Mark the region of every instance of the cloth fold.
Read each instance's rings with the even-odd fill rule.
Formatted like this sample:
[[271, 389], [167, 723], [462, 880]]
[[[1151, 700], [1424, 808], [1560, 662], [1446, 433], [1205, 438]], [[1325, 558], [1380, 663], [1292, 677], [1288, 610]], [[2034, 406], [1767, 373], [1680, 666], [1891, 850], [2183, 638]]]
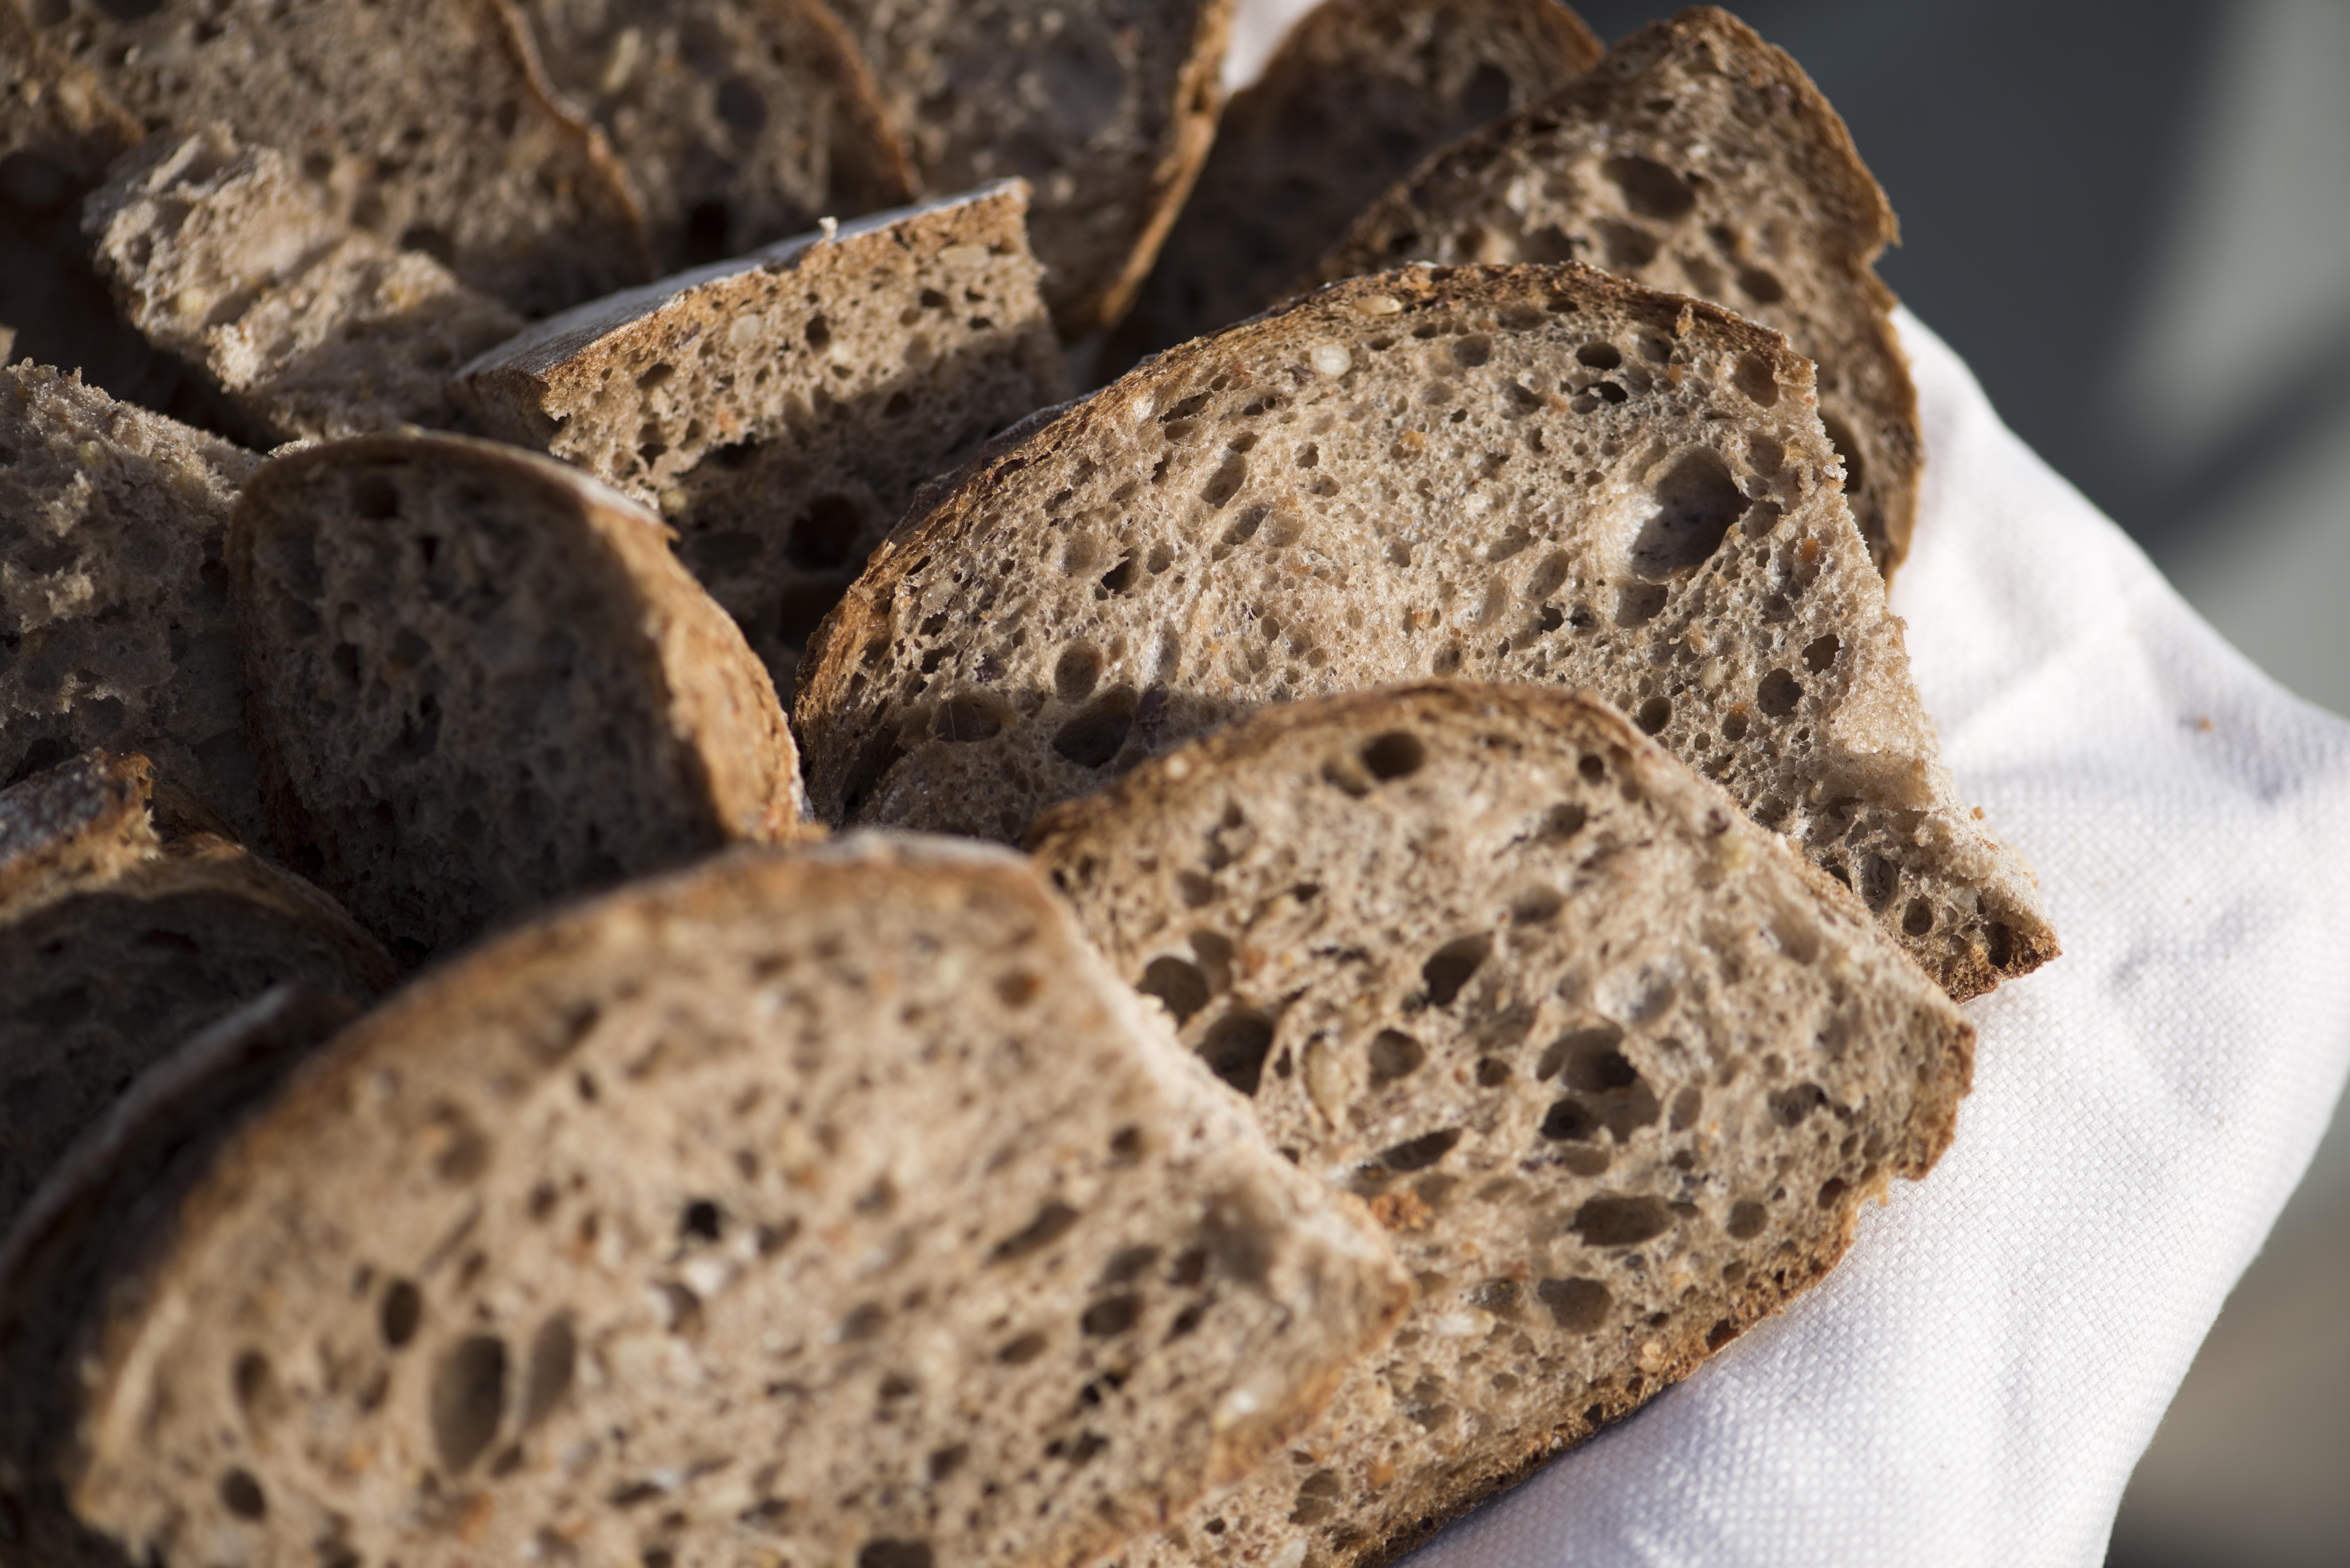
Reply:
[[1981, 1033], [1976, 1084], [1942, 1164], [1863, 1215], [1856, 1246], [1825, 1282], [1628, 1419], [1451, 1529], [1412, 1559], [1414, 1568], [1563, 1568], [1569, 1564], [2094, 1564], [2101, 1562], [2121, 1491], [2204, 1334], [2310, 1160], [2350, 1064], [2350, 726], [2284, 693], [2200, 622], [2130, 541], [2003, 427], [1953, 351], [1905, 311], [1896, 318], [1918, 381], [1929, 458], [1915, 550], [1894, 588], [1918, 681], [1963, 793], [2035, 867], [2065, 953], [2048, 967], [1969, 1006]]

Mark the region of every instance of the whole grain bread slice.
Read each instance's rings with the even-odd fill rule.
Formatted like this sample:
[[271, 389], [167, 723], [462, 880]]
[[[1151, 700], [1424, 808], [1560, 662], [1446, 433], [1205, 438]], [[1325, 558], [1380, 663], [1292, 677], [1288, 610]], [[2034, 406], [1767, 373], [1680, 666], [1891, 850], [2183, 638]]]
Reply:
[[84, 228], [129, 319], [153, 343], [206, 371], [241, 413], [257, 445], [332, 438], [411, 424], [446, 427], [456, 415], [448, 383], [458, 367], [522, 329], [522, 319], [500, 301], [467, 287], [430, 254], [398, 248], [332, 214], [276, 149], [244, 146], [225, 125], [151, 136], [84, 202]]
[[1118, 338], [1128, 360], [1253, 316], [1308, 269], [1370, 202], [1430, 153], [1492, 119], [1543, 99], [1599, 61], [1603, 47], [1560, 0], [1324, 0], [1290, 28], [1255, 83], [1235, 94], [1225, 107], [1209, 158]]
[[149, 760], [95, 752], [0, 791], [0, 1233], [66, 1149], [149, 1064], [237, 1003], [281, 982], [295, 981], [359, 1002], [369, 999], [395, 978], [391, 959], [324, 894], [222, 837], [209, 814], [158, 786]]
[[1268, 1136], [1306, 1170], [1371, 1199], [1420, 1292], [1393, 1346], [1357, 1368], [1320, 1422], [1278, 1460], [1126, 1554], [1127, 1565], [1387, 1563], [1444, 1521], [1651, 1397], [1823, 1275], [1851, 1243], [1858, 1207], [1895, 1176], [1922, 1177], [1948, 1144], [1971, 1072], [1973, 1028], [1852, 897], [1596, 697], [1538, 687], [1435, 682], [1269, 708], [1135, 770], [1105, 793], [1045, 813], [1031, 847], [1118, 972], [1167, 1006], [1187, 1043], [1252, 1103]]
[[117, 401], [79, 379], [26, 362], [0, 369], [0, 630], [13, 652], [0, 667], [0, 785], [12, 784], [93, 747], [141, 751], [230, 822], [240, 838], [259, 843], [265, 827], [254, 761], [243, 730], [244, 692], [223, 554], [228, 515], [238, 490], [260, 458], [160, 414]]
[[1846, 497], [1874, 559], [1888, 579], [1909, 546], [1923, 453], [1913, 382], [1888, 319], [1895, 298], [1873, 271], [1874, 259], [1898, 233], [1892, 211], [1836, 113], [1796, 63], [1726, 12], [1703, 6], [1632, 34], [1595, 70], [1551, 99], [1477, 131], [1437, 155], [1371, 205], [1309, 275], [1313, 284], [1422, 260], [1440, 263], [1584, 260], [1646, 284], [1719, 302], [1779, 330], [1818, 366], [1820, 415], [1845, 468]]
[[225, 1148], [176, 1210], [176, 1235], [126, 1293], [94, 1350], [69, 1495], [89, 1523], [163, 1563], [342, 1555], [369, 1563], [525, 1562], [567, 1551], [583, 1562], [1024, 1563], [1072, 1568], [1249, 1466], [1312, 1417], [1346, 1366], [1386, 1335], [1408, 1288], [1367, 1218], [1274, 1154], [1240, 1106], [1098, 961], [1026, 864], [999, 851], [867, 842], [803, 852], [743, 851], [535, 922], [421, 980], [337, 1039]]
[[1044, 291], [1063, 337], [1077, 339], [1123, 316], [1208, 152], [1221, 100], [1220, 75], [1234, 0], [1092, 0], [1048, 6], [1031, 0], [838, 0], [835, 6], [872, 65], [924, 191], [947, 192], [1008, 177], [1024, 177], [1036, 190], [1029, 231], [1046, 270]]
[[1810, 365], [1778, 335], [1718, 308], [1566, 265], [1409, 269], [1335, 286], [1277, 312], [1165, 353], [961, 478], [926, 514], [900, 524], [810, 645], [795, 708], [815, 809], [823, 817], [1017, 837], [1039, 807], [1095, 789], [1137, 761], [1263, 704], [1436, 674], [1595, 688], [1861, 896], [1953, 996], [1973, 995], [2053, 956], [2055, 943], [2027, 871], [1959, 798], [1910, 680], [1898, 624], [1843, 502], [1837, 462], [1814, 414]]
[[1026, 187], [1013, 181], [931, 204], [879, 213], [552, 317], [465, 368], [460, 386], [482, 429], [516, 443], [543, 449], [659, 509], [679, 532], [682, 559], [737, 620], [786, 695], [805, 641], [923, 482], [962, 461], [990, 434], [1064, 395], [1066, 374], [1038, 291], [1039, 268], [1025, 242]]
[[122, 7], [79, 0], [38, 5], [5, 0], [24, 10], [46, 47], [92, 73], [99, 88], [151, 130], [224, 120], [243, 138], [286, 152], [336, 215], [404, 248], [428, 251], [470, 285], [534, 316], [641, 281], [651, 273], [642, 219], [626, 177], [598, 134], [550, 99], [525, 30], [504, 0], [411, 0], [396, 5], [357, 0], [167, 0]]
[[341, 899], [400, 957], [411, 962], [550, 898], [672, 865], [737, 841], [786, 841], [804, 833], [795, 750], [767, 676], [733, 623], [675, 561], [659, 520], [599, 483], [549, 460], [463, 436], [412, 434], [364, 437], [301, 450], [264, 465], [247, 487], [232, 523], [229, 554], [265, 790], [281, 854]]
[[102, 1319], [109, 1289], [138, 1277], [141, 1257], [169, 1233], [168, 1213], [246, 1111], [266, 1099], [301, 1059], [349, 1020], [355, 1009], [346, 997], [281, 984], [236, 1007], [149, 1067], [61, 1158], [0, 1242], [0, 1516], [7, 1519], [6, 1560], [47, 1568], [134, 1568], [120, 1546], [74, 1519], [60, 1481], [81, 1394], [80, 1358], [92, 1324]]
[[519, 0], [555, 89], [604, 130], [640, 195], [660, 263], [669, 271], [731, 256], [813, 228], [822, 215], [849, 216], [902, 203], [913, 194], [902, 148], [867, 65], [839, 21], [816, 0]]

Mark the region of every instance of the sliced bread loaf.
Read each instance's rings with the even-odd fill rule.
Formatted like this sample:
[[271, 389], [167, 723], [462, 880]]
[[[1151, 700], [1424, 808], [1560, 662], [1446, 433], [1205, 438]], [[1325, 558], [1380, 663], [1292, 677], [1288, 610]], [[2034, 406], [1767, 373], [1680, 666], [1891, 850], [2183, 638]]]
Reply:
[[1212, 151], [1118, 337], [1131, 358], [1254, 315], [1308, 269], [1372, 201], [1426, 156], [1492, 119], [1542, 99], [1597, 62], [1603, 48], [1571, 9], [1555, 0], [1324, 0], [1291, 27], [1255, 83], [1233, 96], [1222, 113]]
[[90, 1325], [102, 1317], [109, 1287], [137, 1275], [140, 1257], [167, 1231], [169, 1211], [246, 1110], [265, 1098], [305, 1055], [348, 1021], [354, 1008], [345, 997], [280, 985], [234, 1009], [144, 1071], [57, 1164], [0, 1242], [0, 1559], [39, 1568], [133, 1568], [119, 1546], [76, 1521], [63, 1494], [60, 1473], [78, 1409], [81, 1361]]
[[390, 982], [396, 971], [388, 955], [323, 894], [202, 826], [203, 815], [158, 794], [148, 759], [96, 752], [0, 791], [0, 1232], [77, 1135], [99, 1117], [140, 1070], [238, 1002], [285, 981], [364, 1002]]
[[281, 853], [341, 899], [402, 959], [414, 961], [549, 898], [682, 861], [736, 840], [785, 841], [802, 832], [796, 753], [766, 674], [732, 622], [675, 561], [659, 521], [604, 486], [551, 461], [484, 441], [446, 435], [379, 435], [309, 448], [272, 461], [249, 483], [233, 521], [229, 556], [266, 797]]
[[283, 151], [337, 215], [405, 248], [424, 250], [447, 264], [466, 284], [537, 315], [643, 280], [651, 270], [640, 214], [625, 176], [599, 136], [549, 99], [525, 32], [504, 0], [414, 0], [390, 5], [356, 0], [150, 0], [129, 5], [89, 0], [45, 0], [26, 10], [45, 45], [93, 73], [100, 88], [151, 130], [224, 120], [244, 140]]
[[152, 1562], [617, 1563], [1029, 1563], [1072, 1568], [1250, 1465], [1304, 1425], [1400, 1311], [1406, 1285], [1367, 1220], [1274, 1154], [1245, 1114], [1093, 954], [1026, 865], [1003, 853], [863, 842], [797, 854], [746, 850], [540, 920], [434, 972], [346, 1032], [230, 1143], [176, 1210], [177, 1234], [117, 1302], [88, 1379], [70, 1494], [82, 1517]]
[[1846, 497], [1874, 558], [1887, 577], [1908, 548], [1922, 456], [1914, 388], [1888, 317], [1894, 300], [1871, 265], [1898, 230], [1887, 199], [1858, 157], [1846, 126], [1796, 63], [1727, 13], [1707, 6], [1643, 29], [1620, 43], [1603, 66], [1550, 99], [1475, 133], [1431, 160], [1372, 205], [1311, 275], [1315, 283], [1422, 260], [1440, 263], [1583, 260], [1661, 288], [1717, 301], [1783, 332], [1817, 365], [1820, 415], [1845, 468]]
[[242, 146], [225, 125], [151, 137], [84, 203], [84, 225], [128, 317], [156, 345], [204, 369], [244, 416], [258, 445], [359, 434], [407, 423], [444, 427], [455, 415], [448, 381], [459, 366], [523, 328], [522, 319], [500, 301], [467, 287], [430, 254], [399, 248], [330, 214], [276, 149]]
[[1099, 0], [1048, 5], [1034, 0], [837, 0], [835, 5], [871, 62], [924, 191], [954, 192], [1002, 178], [1024, 177], [1035, 188], [1030, 238], [1045, 266], [1045, 293], [1062, 337], [1074, 339], [1114, 322], [1124, 313], [1207, 154], [1221, 99], [1220, 74], [1234, 0]]
[[1972, 995], [2056, 951], [2029, 874], [1959, 800], [1909, 678], [1899, 628], [1843, 503], [1835, 458], [1814, 415], [1810, 367], [1780, 336], [1719, 309], [1568, 265], [1409, 269], [1335, 286], [1277, 312], [1167, 352], [961, 478], [927, 514], [899, 526], [817, 635], [802, 669], [796, 714], [819, 815], [1017, 838], [1038, 807], [1095, 789], [1134, 762], [1264, 703], [1436, 674], [1594, 688], [1851, 886], [1955, 996]]
[[985, 437], [1064, 394], [1065, 372], [1038, 291], [1039, 270], [1024, 239], [1025, 188], [1014, 181], [914, 209], [884, 213], [553, 317], [464, 369], [461, 389], [483, 428], [506, 440], [546, 450], [660, 509], [679, 532], [682, 558], [739, 623], [786, 694], [805, 640], [924, 481], [965, 459]]
[[265, 828], [253, 759], [243, 729], [244, 690], [222, 547], [235, 492], [260, 460], [243, 449], [120, 401], [72, 377], [26, 362], [0, 369], [0, 785], [15, 782], [94, 746], [142, 752], [228, 820], [240, 837], [257, 842]]
[[1373, 1200], [1419, 1292], [1393, 1347], [1356, 1369], [1320, 1423], [1251, 1480], [1203, 1501], [1180, 1527], [1128, 1552], [1128, 1565], [1388, 1563], [1440, 1522], [1648, 1397], [1824, 1274], [1850, 1243], [1858, 1206], [1896, 1175], [1921, 1177], [1948, 1144], [1971, 1071], [1972, 1027], [1851, 897], [1597, 699], [1535, 687], [1439, 682], [1268, 709], [1134, 771], [1105, 794], [1045, 814], [1032, 846], [1116, 971], [1168, 1007], [1191, 1047], [1252, 1102], [1269, 1137], [1306, 1170]]
[[870, 71], [838, 20], [817, 0], [520, 0], [554, 88], [604, 130], [642, 199], [659, 261], [669, 270], [706, 263], [809, 230], [822, 215], [855, 215], [910, 200], [910, 171]]

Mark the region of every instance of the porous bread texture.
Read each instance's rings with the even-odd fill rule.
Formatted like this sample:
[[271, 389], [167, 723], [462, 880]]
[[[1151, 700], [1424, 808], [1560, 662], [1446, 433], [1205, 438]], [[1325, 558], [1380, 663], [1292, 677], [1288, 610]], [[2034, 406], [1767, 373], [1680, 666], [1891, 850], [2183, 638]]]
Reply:
[[1096, 789], [1138, 761], [1265, 703], [1438, 674], [1596, 689], [1861, 896], [1922, 964], [1960, 999], [2037, 966], [2056, 950], [2028, 873], [1959, 800], [1909, 678], [1900, 630], [1841, 498], [1836, 459], [1814, 414], [1810, 366], [1778, 336], [1720, 309], [1567, 265], [1410, 269], [1337, 285], [1261, 318], [1168, 351], [962, 479], [927, 514], [900, 524], [818, 633], [802, 667], [795, 716], [819, 816], [1016, 838], [1039, 807]]
[[1433, 158], [1370, 206], [1310, 275], [1316, 283], [1419, 261], [1443, 263], [1586, 260], [1651, 286], [1719, 302], [1783, 333], [1817, 366], [1820, 416], [1845, 467], [1846, 497], [1879, 570], [1889, 578], [1909, 546], [1923, 455], [1913, 381], [1889, 320], [1895, 297], [1874, 273], [1873, 260], [1898, 232], [1890, 206], [1856, 152], [1845, 124], [1795, 62], [1727, 13], [1708, 7], [1690, 10], [1625, 38], [1600, 67], [1550, 99], [1474, 133]]
[[1652, 1396], [1828, 1271], [1850, 1242], [1859, 1205], [1895, 1175], [1921, 1177], [1948, 1144], [1971, 1072], [1972, 1027], [1853, 898], [1597, 699], [1536, 687], [1440, 682], [1267, 709], [1134, 771], [1106, 793], [1046, 813], [1031, 846], [1117, 971], [1168, 1007], [1189, 1044], [1251, 1102], [1269, 1137], [1307, 1171], [1371, 1199], [1419, 1286], [1413, 1310], [1388, 1349], [1356, 1367], [1322, 1419], [1261, 1470], [1126, 1554], [1126, 1565], [1388, 1562], [1450, 1517]]
[[388, 955], [323, 894], [213, 833], [186, 830], [157, 805], [149, 760], [99, 753], [0, 791], [0, 1233], [68, 1146], [154, 1060], [238, 1002], [288, 980], [362, 1002], [390, 984], [396, 971]]
[[1030, 239], [1046, 271], [1043, 289], [1062, 337], [1076, 340], [1123, 316], [1208, 152], [1221, 100], [1220, 74], [1235, 0], [1094, 0], [1045, 5], [1035, 0], [839, 0], [834, 5], [870, 61], [924, 191], [956, 191], [1005, 177], [1025, 177], [1035, 189]]
[[907, 202], [913, 194], [905, 158], [868, 68], [838, 20], [815, 0], [520, 0], [554, 88], [604, 130], [642, 201], [658, 258], [667, 271], [713, 261], [810, 229], [822, 215], [849, 216]]
[[1235, 94], [1223, 110], [1210, 155], [1118, 337], [1130, 358], [1226, 326], [1257, 312], [1308, 269], [1373, 200], [1431, 152], [1492, 119], [1540, 100], [1598, 61], [1603, 48], [1572, 10], [1556, 0], [1324, 0], [1290, 28], [1255, 83]]
[[1254, 1462], [1311, 1418], [1345, 1366], [1386, 1336], [1409, 1289], [1367, 1219], [1274, 1153], [1245, 1114], [1093, 954], [1026, 865], [1003, 853], [864, 843], [797, 854], [743, 851], [534, 923], [420, 981], [346, 1033], [229, 1146], [179, 1210], [177, 1238], [110, 1323], [88, 1380], [71, 1496], [82, 1518], [159, 1563], [314, 1563], [319, 1555], [420, 1565], [561, 1558], [599, 1563], [1027, 1563], [1072, 1568]]
[[81, 1360], [92, 1326], [102, 1318], [109, 1285], [137, 1275], [138, 1261], [168, 1236], [170, 1211], [244, 1111], [265, 1098], [301, 1058], [348, 1022], [354, 1010], [345, 998], [280, 985], [241, 1005], [174, 1049], [142, 1074], [58, 1162], [0, 1242], [0, 1516], [7, 1519], [7, 1561], [47, 1568], [131, 1568], [119, 1546], [79, 1524], [65, 1501], [59, 1472], [77, 1412]]
[[688, 860], [736, 841], [785, 842], [805, 834], [795, 748], [766, 674], [733, 624], [676, 562], [659, 521], [597, 482], [546, 459], [463, 436], [411, 434], [369, 436], [301, 450], [268, 462], [250, 483], [232, 522], [229, 558], [251, 693], [252, 727], [280, 853], [340, 898], [403, 960], [417, 961], [546, 900]]
[[879, 214], [592, 305], [550, 320], [464, 369], [461, 389], [484, 430], [516, 443], [542, 448], [660, 509], [679, 533], [682, 559], [736, 619], [786, 697], [807, 637], [924, 481], [962, 461], [990, 434], [1066, 394], [1066, 372], [1038, 293], [1039, 269], [1024, 234], [1026, 187], [1012, 181], [946, 201]]
[[12, 784], [94, 746], [144, 753], [253, 843], [265, 832], [255, 767], [244, 730], [244, 689], [223, 552], [227, 518], [239, 487], [261, 460], [248, 452], [147, 410], [117, 401], [78, 379], [26, 362], [0, 369], [0, 784]]
[[432, 254], [469, 285], [534, 316], [644, 280], [652, 270], [638, 202], [601, 137], [550, 99], [521, 24], [504, 0], [411, 0], [396, 5], [342, 0], [172, 0], [124, 7], [89, 0], [47, 0], [26, 12], [44, 44], [92, 72], [100, 88], [151, 130], [225, 120], [243, 139], [283, 151], [335, 215], [400, 246]]
[[276, 148], [243, 146], [224, 124], [150, 137], [84, 203], [84, 228], [128, 317], [151, 342], [210, 373], [261, 445], [360, 434], [408, 423], [445, 427], [456, 414], [448, 382], [458, 367], [523, 328], [523, 320], [500, 301], [469, 288], [427, 254], [397, 248], [329, 213]]

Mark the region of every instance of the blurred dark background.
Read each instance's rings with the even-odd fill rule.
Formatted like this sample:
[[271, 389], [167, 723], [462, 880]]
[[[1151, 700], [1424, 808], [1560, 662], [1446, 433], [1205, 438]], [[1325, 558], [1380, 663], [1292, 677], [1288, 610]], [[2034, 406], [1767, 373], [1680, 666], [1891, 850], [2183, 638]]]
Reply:
[[[1905, 242], [1879, 267], [1914, 311], [1964, 355], [2008, 423], [2135, 537], [2203, 616], [2279, 682], [2338, 713], [2350, 706], [2350, 0], [1752, 0], [1731, 7], [1804, 65], [1838, 109], [1899, 215]], [[2334, 1131], [2200, 1354], [2123, 1501], [2107, 1568], [2316, 1568], [2350, 1563], [2350, 1127], [2337, 1113]], [[1600, 38], [1611, 41], [1677, 6], [1595, 0], [1575, 6]]]

